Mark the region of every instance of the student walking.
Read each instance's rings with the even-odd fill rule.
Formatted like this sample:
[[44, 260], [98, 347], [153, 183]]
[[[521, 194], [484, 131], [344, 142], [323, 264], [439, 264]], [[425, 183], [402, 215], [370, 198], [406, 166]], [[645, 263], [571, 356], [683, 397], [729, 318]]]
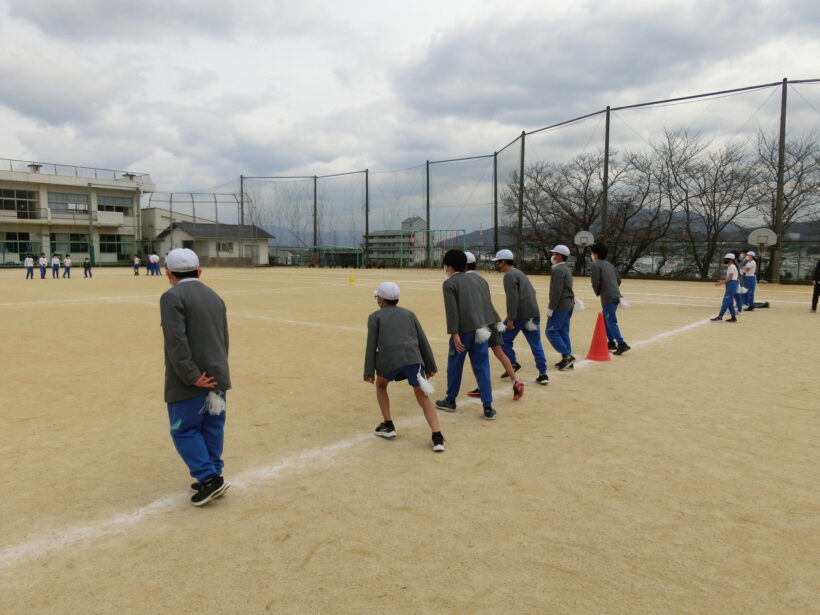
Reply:
[[24, 266], [26, 270], [26, 279], [34, 279], [34, 262], [33, 255], [29, 253], [26, 256], [24, 260]]
[[38, 260], [38, 264], [40, 271], [40, 279], [46, 279], [46, 274], [48, 262], [45, 253], [41, 253], [41, 254]]
[[811, 312], [816, 313], [817, 309], [818, 302], [818, 298], [820, 298], [820, 260], [818, 260], [815, 267], [812, 279], [813, 291], [812, 301], [811, 308]]
[[86, 257], [83, 263], [84, 274], [84, 278], [93, 278], [92, 271], [92, 266], [90, 258]]
[[63, 268], [64, 266], [62, 277], [70, 279], [71, 275], [71, 268], [72, 262], [69, 254], [66, 254], [63, 260]]
[[744, 301], [746, 305], [745, 311], [753, 311], [755, 307], [756, 275], [757, 265], [755, 251], [748, 251], [746, 254], [746, 260], [740, 262], [740, 265], [743, 277], [743, 283], [745, 290], [745, 297]]
[[133, 266], [134, 276], [139, 276], [139, 271], [141, 260], [137, 255], [133, 255]]
[[622, 297], [620, 290], [621, 279], [614, 265], [606, 260], [608, 253], [608, 247], [600, 242], [591, 246], [593, 264], [591, 270], [591, 283], [595, 295], [600, 297], [608, 342], [608, 349], [618, 356], [631, 349], [622, 336], [617, 318], [617, 310]]
[[551, 252], [551, 261], [552, 265], [550, 281], [549, 303], [547, 311], [547, 317], [546, 336], [555, 350], [561, 354], [561, 359], [555, 366], [561, 371], [574, 368], [575, 358], [572, 354], [570, 335], [570, 323], [574, 308], [575, 299], [572, 287], [573, 279], [572, 273], [566, 262], [571, 252], [567, 246], [559, 244]]
[[176, 449], [196, 481], [191, 486], [196, 492], [191, 499], [193, 506], [201, 506], [223, 495], [229, 486], [222, 477], [223, 463], [222, 458], [226, 412], [226, 391], [231, 388], [228, 360], [229, 342], [225, 304], [217, 294], [200, 281], [201, 271], [197, 255], [189, 249], [175, 249], [169, 254], [167, 275], [171, 286], [160, 298], [160, 310], [164, 341], [165, 363], [165, 387], [164, 398], [167, 405], [172, 438]]
[[723, 284], [725, 285], [725, 292], [719, 314], [710, 320], [713, 321], [722, 321], [725, 313], [728, 309], [732, 317], [726, 322], [737, 322], [734, 301], [734, 295], [737, 289], [738, 283], [738, 270], [735, 264], [735, 257], [734, 253], [726, 253], [724, 257], [724, 262], [727, 266], [726, 278], [714, 282], [716, 286]]
[[739, 270], [738, 287], [735, 296], [736, 312], [742, 312], [744, 304], [746, 301], [746, 296], [744, 291], [745, 287], [744, 279], [745, 277], [745, 273], [743, 267], [747, 260], [747, 250], [742, 250], [738, 253], [738, 257], [736, 262]]
[[[467, 273], [477, 281], [482, 291], [485, 319], [491, 335], [488, 340], [488, 348], [501, 363], [513, 384], [513, 400], [518, 401], [524, 394], [524, 383], [517, 379], [516, 373], [509, 359], [502, 349], [502, 338], [498, 326], [503, 324], [499, 315], [492, 303], [489, 285], [485, 279], [476, 273], [476, 258], [472, 252], [464, 252], [467, 259]], [[480, 398], [480, 387], [469, 392], [468, 397]]]
[[406, 379], [413, 390], [417, 401], [432, 431], [432, 447], [434, 452], [442, 452], [445, 448], [445, 441], [440, 429], [435, 408], [422, 387], [426, 379], [435, 375], [437, 368], [431, 347], [417, 318], [413, 312], [397, 306], [401, 289], [394, 282], [382, 282], [374, 293], [379, 309], [369, 315], [364, 367], [364, 381], [376, 384], [376, 396], [383, 420], [374, 431], [374, 435], [388, 439], [395, 438], [396, 432], [390, 410], [390, 402], [386, 387], [391, 382]]
[[51, 260], [52, 274], [52, 279], [59, 279], [60, 257], [55, 253], [54, 253]]
[[449, 412], [456, 412], [456, 399], [460, 389], [465, 359], [469, 355], [475, 376], [479, 386], [485, 420], [495, 420], [496, 412], [492, 405], [492, 388], [490, 378], [487, 340], [481, 342], [477, 339], [477, 330], [486, 326], [481, 290], [477, 282], [466, 274], [466, 255], [462, 250], [452, 249], [445, 254], [443, 261], [444, 269], [449, 278], [443, 282], [443, 291], [447, 330], [450, 335], [447, 374], [447, 393], [444, 399], [436, 401], [436, 407]]
[[[535, 380], [538, 384], [547, 385], [549, 381], [546, 359], [541, 340], [540, 327], [540, 311], [537, 303], [536, 292], [527, 276], [515, 266], [513, 253], [507, 248], [498, 251], [493, 259], [499, 272], [504, 274], [503, 282], [506, 296], [506, 329], [502, 335], [502, 347], [516, 372], [522, 367], [517, 361], [513, 345], [518, 333], [522, 331], [533, 355], [539, 374]], [[505, 372], [500, 378], [509, 377]]]

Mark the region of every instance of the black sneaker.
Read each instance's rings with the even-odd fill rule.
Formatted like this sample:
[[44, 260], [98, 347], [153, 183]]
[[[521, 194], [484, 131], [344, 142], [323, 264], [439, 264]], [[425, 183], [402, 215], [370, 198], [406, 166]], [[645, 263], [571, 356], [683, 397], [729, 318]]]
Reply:
[[720, 316], [716, 316], [716, 317], [710, 319], [710, 321], [717, 322], [717, 321], [721, 321], [724, 319]]
[[608, 350], [610, 351], [614, 351], [617, 349], [617, 345], [615, 341], [609, 341], [608, 344]]
[[437, 408], [450, 412], [456, 412], [456, 402], [453, 400], [445, 399], [436, 401], [435, 404]]
[[468, 396], [472, 398], [480, 398], [480, 388], [477, 388], [467, 393]]
[[[514, 371], [516, 372], [520, 370], [522, 366], [516, 362], [513, 366]], [[501, 376], [502, 380], [503, 379], [509, 378], [509, 376], [505, 371]]]
[[222, 496], [229, 487], [229, 484], [224, 481], [223, 477], [214, 475], [200, 484], [198, 491], [191, 497], [191, 503], [197, 507], [205, 505], [212, 500]]
[[484, 408], [484, 418], [487, 420], [494, 420], [496, 416], [496, 411], [490, 406]]
[[535, 380], [535, 382], [541, 385], [547, 385], [549, 381], [549, 377], [545, 372], [544, 374], [540, 374]]
[[726, 321], [726, 322], [730, 322], [733, 323], [738, 322], [738, 319], [734, 316], [733, 316]]
[[620, 343], [619, 342], [617, 350], [613, 353], [616, 355], [621, 355], [631, 349], [632, 348], [625, 342], [624, 343]]
[[396, 437], [396, 432], [392, 422], [381, 422], [375, 429], [373, 433], [377, 436], [384, 438], [390, 439]]
[[445, 440], [442, 434], [439, 432], [432, 434], [432, 448], [434, 452], [443, 452], [445, 449]]
[[575, 356], [570, 355], [563, 357], [557, 366], [560, 372], [569, 369], [574, 369]]

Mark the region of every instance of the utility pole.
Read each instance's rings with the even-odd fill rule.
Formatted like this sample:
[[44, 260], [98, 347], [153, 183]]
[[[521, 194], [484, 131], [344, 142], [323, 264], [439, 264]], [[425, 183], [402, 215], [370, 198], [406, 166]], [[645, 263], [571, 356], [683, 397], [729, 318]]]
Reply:
[[783, 223], [784, 195], [784, 177], [786, 130], [787, 90], [788, 79], [784, 77], [782, 84], [780, 126], [778, 160], [775, 214], [773, 224], [777, 239], [776, 244], [772, 247], [771, 278], [773, 283], [779, 283], [782, 258]]

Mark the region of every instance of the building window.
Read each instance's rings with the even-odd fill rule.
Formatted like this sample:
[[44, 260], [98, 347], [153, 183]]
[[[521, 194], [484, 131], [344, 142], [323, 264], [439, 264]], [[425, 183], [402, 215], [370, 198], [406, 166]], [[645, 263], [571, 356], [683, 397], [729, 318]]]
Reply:
[[135, 251], [134, 237], [130, 235], [100, 234], [100, 253], [112, 253], [117, 254], [118, 260], [127, 260]]
[[38, 193], [34, 191], [3, 189], [0, 192], [0, 211], [16, 211], [16, 218], [25, 219], [39, 219], [38, 202]]
[[6, 232], [2, 251], [9, 253], [23, 253], [34, 252], [30, 240], [30, 234], [27, 232]]
[[52, 212], [73, 213], [88, 213], [88, 195], [82, 194], [52, 192], [48, 192], [48, 205]]
[[217, 243], [217, 251], [220, 252], [229, 253], [233, 253], [233, 243], [228, 242], [230, 243]]
[[98, 211], [119, 212], [127, 216], [131, 215], [131, 210], [133, 203], [132, 199], [128, 197], [122, 197], [103, 195], [97, 197]]

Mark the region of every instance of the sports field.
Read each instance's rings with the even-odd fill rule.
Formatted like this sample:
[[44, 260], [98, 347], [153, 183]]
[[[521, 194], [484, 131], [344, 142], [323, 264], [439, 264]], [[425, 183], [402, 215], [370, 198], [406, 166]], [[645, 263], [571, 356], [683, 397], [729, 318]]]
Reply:
[[[358, 270], [352, 286], [345, 269], [207, 269], [202, 280], [219, 291], [228, 306], [233, 389], [228, 396], [224, 476], [233, 484], [226, 496], [200, 509], [190, 506], [190, 477], [172, 445], [162, 396], [164, 367], [157, 298], [168, 286], [166, 278], [133, 277], [129, 269], [96, 270], [91, 281], [75, 269], [72, 280], [24, 280], [22, 270], [0, 272], [5, 407], [0, 414], [4, 491], [0, 504], [0, 613], [627, 613], [816, 613], [820, 581], [820, 430], [818, 394], [820, 315], [809, 313], [810, 288], [762, 285], [757, 296], [773, 308], [740, 315], [738, 324], [707, 322], [717, 311], [724, 290], [705, 283], [625, 281], [622, 289], [632, 307], [618, 312], [631, 351], [606, 363], [580, 362], [572, 373], [550, 372], [551, 384], [542, 388], [522, 335], [516, 343], [527, 393], [516, 403], [495, 359], [491, 358], [498, 420], [483, 421], [480, 402], [465, 397], [475, 380], [466, 373], [457, 413], [438, 413], [448, 449], [439, 455], [430, 450], [428, 428], [405, 382], [389, 386], [398, 438], [389, 442], [370, 435], [380, 420], [373, 386], [362, 382], [367, 315], [376, 308], [372, 290], [384, 279], [401, 285], [401, 305], [416, 312], [433, 346], [441, 372], [432, 381], [443, 398], [447, 350], [440, 271]], [[588, 306], [571, 320], [574, 355], [586, 356], [599, 307], [586, 278], [575, 278], [576, 293]], [[496, 307], [503, 312], [502, 277], [488, 273]], [[544, 312], [549, 278], [533, 277]], [[560, 358], [549, 348], [550, 365]]]

